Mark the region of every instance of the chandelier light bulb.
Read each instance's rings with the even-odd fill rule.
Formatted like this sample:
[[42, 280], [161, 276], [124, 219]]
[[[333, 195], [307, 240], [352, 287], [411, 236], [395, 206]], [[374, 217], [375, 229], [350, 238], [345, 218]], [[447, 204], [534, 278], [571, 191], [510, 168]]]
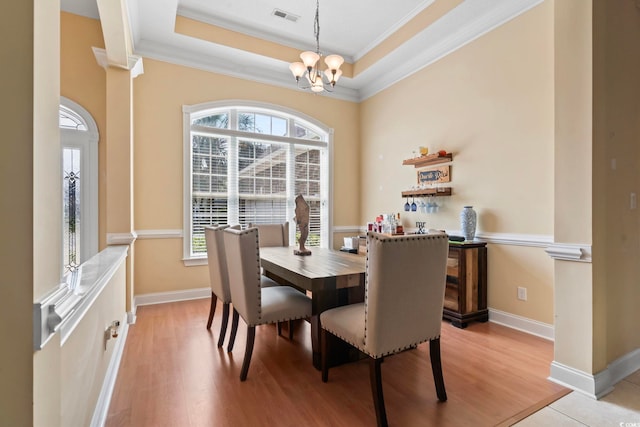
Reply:
[[300, 54], [300, 58], [301, 58], [306, 68], [309, 69], [313, 68], [319, 59], [321, 57], [315, 52], [309, 51], [305, 51]]
[[337, 70], [325, 69], [324, 73], [327, 79], [331, 84], [333, 86], [335, 86], [335, 84], [338, 80], [342, 74], [342, 70], [338, 69]]
[[344, 60], [342, 56], [335, 54], [331, 54], [333, 55], [328, 55], [324, 60], [328, 68], [332, 70], [338, 70], [340, 67], [344, 62]]
[[289, 68], [296, 79], [297, 80], [304, 75], [306, 69], [305, 65], [301, 62], [295, 62], [290, 64]]
[[324, 86], [321, 78], [316, 78], [316, 80], [312, 83], [311, 88], [312, 91], [316, 93], [322, 92], [324, 90]]

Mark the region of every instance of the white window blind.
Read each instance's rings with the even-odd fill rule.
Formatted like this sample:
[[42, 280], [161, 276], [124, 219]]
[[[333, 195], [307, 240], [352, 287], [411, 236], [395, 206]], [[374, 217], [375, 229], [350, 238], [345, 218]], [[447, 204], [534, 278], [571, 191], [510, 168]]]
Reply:
[[185, 137], [190, 142], [185, 147], [185, 157], [189, 159], [189, 167], [185, 174], [186, 201], [189, 205], [189, 217], [185, 229], [185, 258], [198, 257], [206, 253], [204, 226], [218, 224], [240, 224], [245, 228], [249, 223], [256, 224], [292, 222], [290, 240], [296, 242], [296, 228], [293, 222], [295, 195], [302, 194], [310, 207], [310, 229], [307, 246], [328, 246], [329, 210], [329, 133], [318, 126], [290, 113], [262, 108], [201, 108], [185, 107]]

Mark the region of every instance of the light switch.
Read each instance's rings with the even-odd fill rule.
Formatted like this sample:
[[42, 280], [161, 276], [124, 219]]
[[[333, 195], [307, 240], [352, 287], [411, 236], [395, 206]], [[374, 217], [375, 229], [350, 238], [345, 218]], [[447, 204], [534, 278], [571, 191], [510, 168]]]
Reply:
[[630, 193], [630, 208], [631, 210], [635, 210], [637, 207], [637, 197], [635, 192], [631, 192], [633, 193]]

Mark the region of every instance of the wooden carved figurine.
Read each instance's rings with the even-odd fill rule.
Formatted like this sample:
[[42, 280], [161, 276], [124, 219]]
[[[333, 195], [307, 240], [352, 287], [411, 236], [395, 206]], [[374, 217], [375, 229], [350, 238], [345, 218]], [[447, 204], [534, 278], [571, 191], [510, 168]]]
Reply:
[[295, 208], [295, 215], [294, 220], [298, 226], [300, 232], [299, 243], [299, 249], [294, 249], [294, 254], [304, 256], [311, 255], [311, 251], [305, 248], [305, 243], [308, 236], [309, 228], [309, 206], [300, 193], [295, 200], [296, 207]]

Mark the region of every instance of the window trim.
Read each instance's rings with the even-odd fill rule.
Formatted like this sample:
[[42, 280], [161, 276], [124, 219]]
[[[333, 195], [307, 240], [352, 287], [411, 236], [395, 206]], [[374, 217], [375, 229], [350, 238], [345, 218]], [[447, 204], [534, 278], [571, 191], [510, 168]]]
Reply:
[[[191, 105], [183, 105], [182, 109], [183, 113], [183, 261], [186, 266], [206, 265], [206, 255], [199, 256], [190, 254], [191, 224], [192, 163], [191, 158], [191, 119], [194, 114], [214, 109], [221, 109], [250, 110], [254, 112], [261, 112], [284, 115], [312, 125], [327, 135], [327, 141], [320, 142], [290, 137], [281, 137], [260, 134], [260, 140], [279, 142], [295, 142], [310, 146], [326, 146], [328, 163], [327, 216], [327, 246], [333, 248], [333, 174], [333, 144], [334, 130], [316, 119], [298, 111], [274, 104], [262, 102], [233, 99], [232, 100], [214, 101]], [[231, 137], [255, 137], [255, 133], [231, 129], [224, 129], [216, 128], [215, 133]], [[203, 131], [211, 132], [211, 128], [203, 127]]]
[[[79, 104], [64, 96], [60, 96], [60, 105], [75, 112], [86, 124], [88, 130], [75, 130], [63, 128], [59, 128], [61, 149], [60, 154], [60, 161], [62, 166], [62, 151], [66, 148], [80, 149], [81, 155], [81, 166], [83, 171], [88, 170], [90, 174], [82, 176], [81, 193], [81, 209], [83, 219], [81, 223], [81, 237], [80, 264], [85, 262], [98, 252], [99, 223], [98, 218], [98, 151], [99, 133], [97, 125], [91, 114]], [[60, 260], [63, 266], [64, 260]]]

